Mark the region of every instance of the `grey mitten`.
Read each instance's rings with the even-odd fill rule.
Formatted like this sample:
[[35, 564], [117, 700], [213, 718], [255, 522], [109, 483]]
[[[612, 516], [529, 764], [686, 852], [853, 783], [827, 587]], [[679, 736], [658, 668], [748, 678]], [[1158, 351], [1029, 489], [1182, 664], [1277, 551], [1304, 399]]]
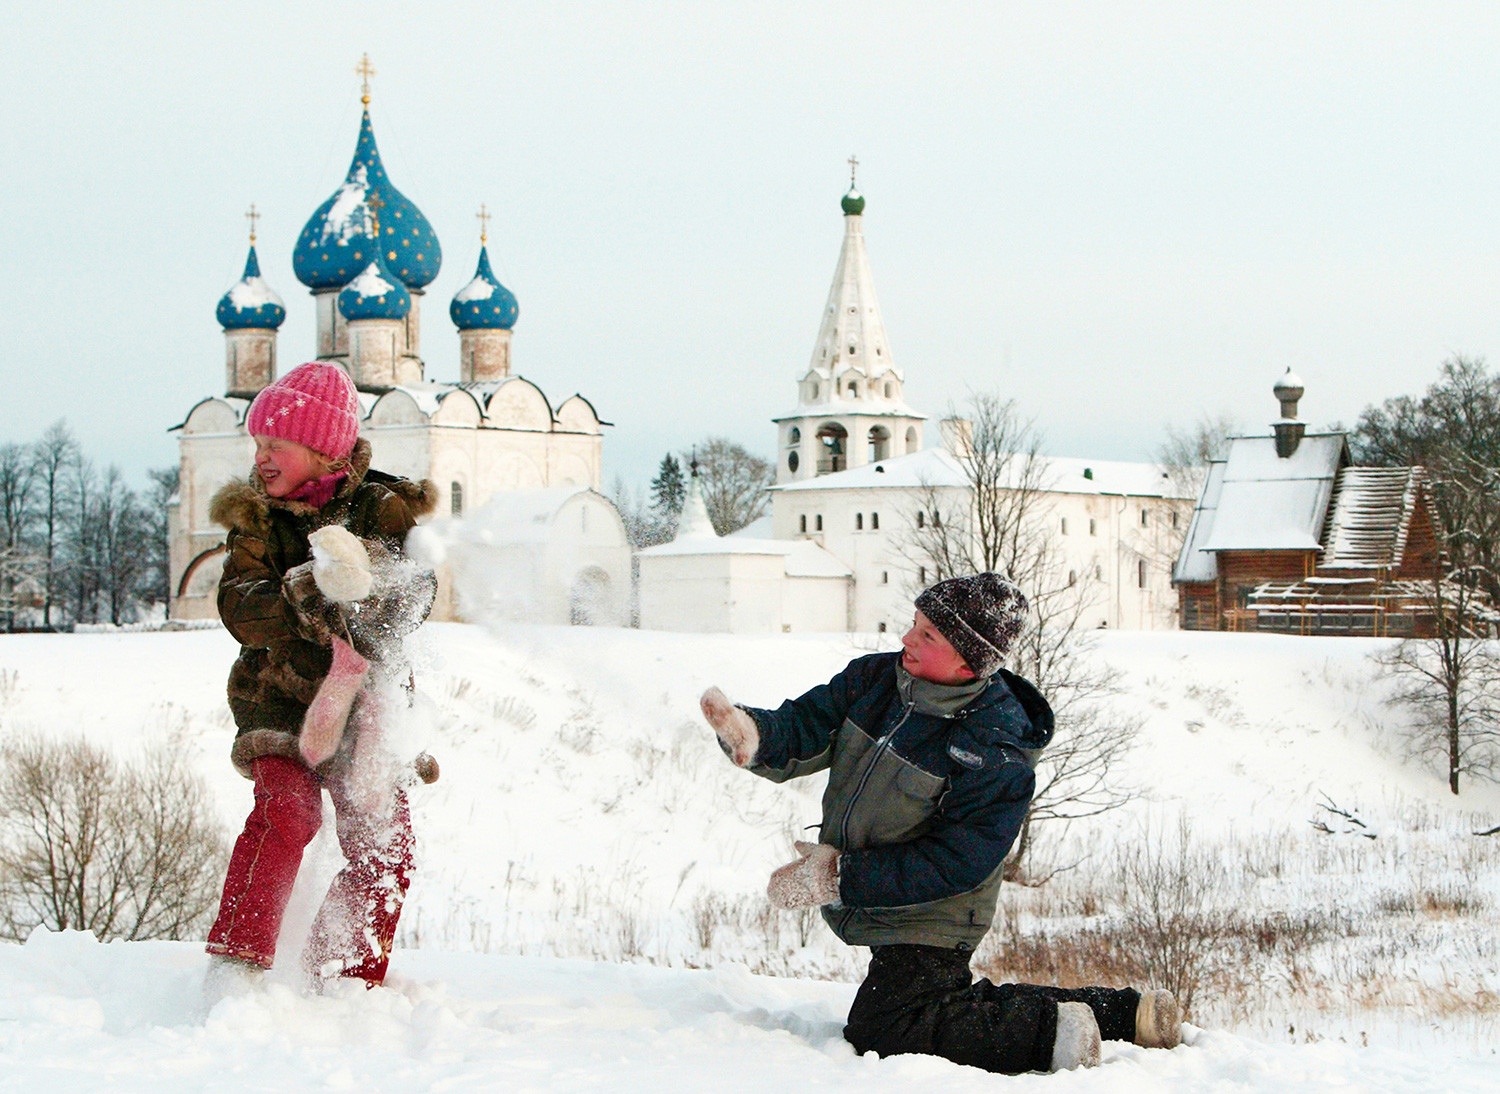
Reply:
[[777, 869], [770, 877], [767, 892], [771, 905], [788, 910], [832, 904], [839, 897], [840, 853], [835, 847], [825, 844], [815, 844], [798, 841], [793, 845], [800, 858]]
[[309, 534], [315, 584], [328, 600], [340, 603], [350, 603], [362, 600], [370, 595], [372, 584], [371, 559], [364, 542], [340, 525], [328, 525]]
[[752, 763], [758, 751], [760, 742], [758, 729], [754, 720], [748, 713], [732, 704], [719, 688], [711, 687], [700, 697], [700, 707], [705, 718], [717, 734], [721, 748], [738, 767], [745, 767]]

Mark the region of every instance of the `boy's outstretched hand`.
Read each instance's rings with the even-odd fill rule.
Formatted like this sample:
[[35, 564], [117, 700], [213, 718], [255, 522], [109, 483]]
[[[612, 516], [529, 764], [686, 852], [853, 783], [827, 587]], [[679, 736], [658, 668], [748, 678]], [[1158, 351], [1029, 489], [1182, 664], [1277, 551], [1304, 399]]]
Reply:
[[746, 767], [753, 761], [759, 748], [759, 733], [754, 719], [744, 711], [733, 705], [719, 688], [711, 687], [700, 697], [700, 706], [705, 718], [717, 734], [721, 747], [737, 766]]
[[825, 844], [815, 844], [798, 841], [793, 845], [800, 858], [777, 869], [770, 877], [767, 892], [771, 905], [786, 910], [820, 906], [831, 903], [839, 896], [839, 852], [835, 847]]

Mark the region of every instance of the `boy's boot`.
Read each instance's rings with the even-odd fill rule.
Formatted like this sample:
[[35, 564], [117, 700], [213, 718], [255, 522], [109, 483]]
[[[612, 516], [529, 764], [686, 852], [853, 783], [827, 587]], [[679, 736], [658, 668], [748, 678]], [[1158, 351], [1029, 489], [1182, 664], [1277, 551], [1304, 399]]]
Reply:
[[1148, 1048], [1175, 1048], [1181, 1041], [1181, 1008], [1171, 992], [1161, 989], [1142, 991], [1136, 1014], [1134, 1044]]
[[1091, 1008], [1085, 1003], [1065, 1002], [1057, 1004], [1057, 1016], [1056, 1031], [1050, 1069], [1053, 1072], [1081, 1067], [1093, 1067], [1099, 1065], [1101, 1053], [1101, 1038], [1098, 1024]]

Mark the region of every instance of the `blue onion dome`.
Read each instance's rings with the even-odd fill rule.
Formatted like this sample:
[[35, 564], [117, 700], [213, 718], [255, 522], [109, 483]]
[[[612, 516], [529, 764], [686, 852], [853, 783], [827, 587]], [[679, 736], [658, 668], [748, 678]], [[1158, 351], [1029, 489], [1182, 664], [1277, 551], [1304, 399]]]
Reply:
[[216, 313], [218, 321], [225, 330], [244, 329], [276, 330], [286, 318], [286, 310], [280, 297], [261, 276], [255, 247], [252, 242], [242, 278], [234, 284], [218, 302]]
[[511, 330], [518, 318], [518, 304], [515, 295], [500, 283], [492, 271], [486, 248], [482, 245], [475, 277], [455, 294], [449, 309], [451, 319], [459, 330], [484, 329]]
[[845, 215], [861, 215], [865, 206], [865, 200], [862, 194], [852, 186], [841, 200], [841, 206]]
[[361, 272], [348, 283], [338, 295], [337, 305], [340, 312], [348, 322], [367, 319], [404, 319], [411, 309], [411, 296], [403, 283], [389, 268], [382, 256], [377, 255]]
[[[299, 280], [314, 291], [341, 287], [367, 267], [377, 253], [408, 289], [421, 289], [437, 278], [441, 265], [441, 249], [432, 227], [418, 208], [390, 183], [379, 155], [367, 108], [364, 112], [356, 149], [345, 183], [317, 209], [302, 230], [293, 254], [294, 271]], [[378, 249], [372, 244], [377, 210], [380, 236]]]

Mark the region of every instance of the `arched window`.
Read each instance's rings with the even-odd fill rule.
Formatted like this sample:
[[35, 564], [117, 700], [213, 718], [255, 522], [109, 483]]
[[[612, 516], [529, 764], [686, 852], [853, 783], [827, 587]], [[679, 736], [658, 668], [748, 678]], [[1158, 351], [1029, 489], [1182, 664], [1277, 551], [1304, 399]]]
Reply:
[[815, 531], [819, 532], [823, 532], [823, 519], [821, 514], [817, 514], [815, 517]]
[[1096, 520], [1090, 517], [1088, 530], [1090, 535], [1092, 536], [1096, 534]]
[[871, 517], [871, 526], [872, 530], [879, 530], [879, 519], [878, 512], [872, 512]]
[[787, 457], [787, 464], [789, 471], [796, 473], [800, 464], [800, 458], [797, 451], [790, 451]]
[[863, 530], [863, 513], [856, 513], [855, 530]]
[[851, 398], [858, 398], [858, 390], [857, 383], [851, 380], [848, 385], [848, 392]]
[[1068, 533], [1067, 517], [1062, 517], [1060, 521], [1060, 530], [1062, 535], [1067, 535]]
[[800, 428], [794, 426], [789, 430], [788, 439], [788, 446], [795, 446], [800, 444], [801, 438]]
[[915, 427], [909, 427], [905, 434], [907, 452], [915, 452], [918, 441], [917, 432]]
[[1141, 523], [1142, 526], [1147, 526], [1149, 522], [1149, 511], [1143, 508], [1140, 513]]
[[889, 399], [893, 397], [894, 390], [894, 386], [892, 382], [886, 381], [884, 385], [884, 396]]
[[925, 512], [920, 510], [916, 514], [916, 526], [919, 530], [925, 527]]
[[846, 446], [848, 435], [844, 427], [836, 422], [825, 423], [818, 431], [817, 436], [820, 448], [817, 470], [818, 474], [832, 473], [845, 470], [847, 466]]
[[876, 425], [868, 431], [868, 460], [873, 463], [888, 458], [890, 454], [890, 433], [885, 427]]
[[799, 531], [804, 534], [807, 532], [807, 518], [806, 514], [799, 515]]
[[450, 485], [451, 513], [453, 517], [461, 516], [463, 511], [463, 491], [462, 484], [457, 481], [453, 481]]
[[1138, 588], [1145, 589], [1147, 586], [1147, 565], [1146, 560], [1142, 559], [1137, 562], [1137, 572]]

